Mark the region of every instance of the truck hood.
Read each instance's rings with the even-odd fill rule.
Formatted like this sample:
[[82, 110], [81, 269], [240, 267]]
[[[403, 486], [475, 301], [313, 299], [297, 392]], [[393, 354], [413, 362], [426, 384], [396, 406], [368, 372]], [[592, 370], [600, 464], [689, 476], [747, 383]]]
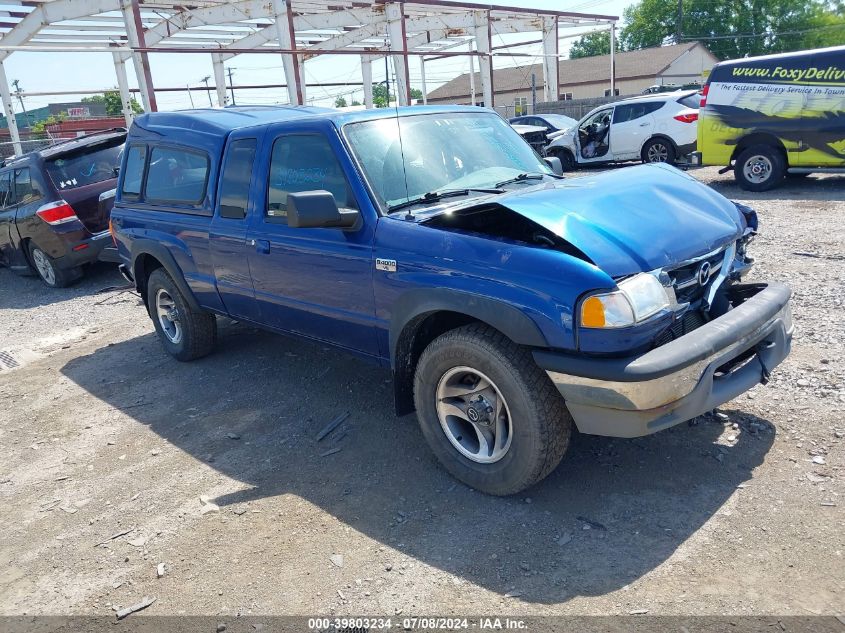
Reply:
[[661, 163], [608, 171], [600, 175], [580, 177], [533, 187], [488, 199], [525, 217], [542, 226], [579, 249], [607, 274], [615, 277], [663, 268], [709, 252], [741, 236], [744, 226], [742, 216], [734, 204], [712, 189], [673, 167]]

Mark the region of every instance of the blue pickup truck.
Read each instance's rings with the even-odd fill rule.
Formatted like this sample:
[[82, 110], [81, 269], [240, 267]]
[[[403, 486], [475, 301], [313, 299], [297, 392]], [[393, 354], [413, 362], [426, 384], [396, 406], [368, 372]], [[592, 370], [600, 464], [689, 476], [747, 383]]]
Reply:
[[179, 361], [195, 360], [213, 351], [218, 315], [330, 344], [392, 369], [398, 416], [416, 411], [424, 437], [445, 468], [470, 486], [495, 495], [515, 494], [548, 475], [562, 459], [574, 424], [580, 432], [621, 437], [646, 435], [695, 417], [767, 380], [770, 371], [787, 356], [791, 345], [790, 289], [779, 283], [743, 283], [742, 278], [754, 262], [746, 251], [757, 230], [757, 215], [668, 165], [646, 165], [566, 181], [493, 111], [469, 107], [417, 107], [348, 112], [303, 107], [236, 107], [140, 115], [128, 134], [111, 222], [124, 273], [136, 285], [165, 349]]

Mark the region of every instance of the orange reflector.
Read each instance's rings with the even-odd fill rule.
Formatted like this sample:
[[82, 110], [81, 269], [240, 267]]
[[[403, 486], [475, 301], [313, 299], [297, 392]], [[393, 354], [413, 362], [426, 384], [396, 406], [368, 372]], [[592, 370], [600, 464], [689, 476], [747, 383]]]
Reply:
[[604, 308], [601, 300], [596, 297], [591, 297], [584, 301], [582, 305], [581, 324], [584, 326], [598, 328], [606, 326]]

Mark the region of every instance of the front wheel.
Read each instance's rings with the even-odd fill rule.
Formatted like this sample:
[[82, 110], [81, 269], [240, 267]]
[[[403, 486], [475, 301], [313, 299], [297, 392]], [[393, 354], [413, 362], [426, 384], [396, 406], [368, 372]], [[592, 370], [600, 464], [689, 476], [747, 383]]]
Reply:
[[748, 191], [759, 192], [771, 189], [781, 183], [786, 172], [786, 167], [784, 157], [781, 151], [769, 145], [755, 145], [742, 151], [736, 159], [734, 169], [735, 179], [741, 188]]
[[668, 141], [662, 138], [653, 138], [648, 141], [643, 148], [641, 157], [643, 163], [666, 163], [673, 164], [676, 159], [676, 152], [674, 146]]
[[215, 315], [207, 312], [194, 310], [188, 303], [173, 280], [164, 269], [158, 268], [152, 272], [147, 283], [147, 299], [150, 313], [157, 333], [164, 347], [172, 356], [181, 361], [189, 361], [208, 355], [212, 350], [216, 340], [217, 331]]
[[451, 474], [473, 488], [492, 495], [516, 494], [543, 479], [559, 464], [569, 443], [572, 421], [562, 398], [543, 371], [537, 366], [528, 350], [514, 343], [496, 330], [480, 324], [473, 324], [450, 331], [433, 341], [423, 352], [416, 370], [414, 392], [419, 421], [424, 437], [438, 459]]

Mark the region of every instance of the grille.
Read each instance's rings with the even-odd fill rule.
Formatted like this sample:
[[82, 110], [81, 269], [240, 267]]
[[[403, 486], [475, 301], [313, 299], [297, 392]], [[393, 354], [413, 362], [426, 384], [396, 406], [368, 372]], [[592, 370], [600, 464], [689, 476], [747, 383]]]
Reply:
[[681, 318], [673, 322], [671, 326], [659, 334], [655, 340], [655, 346], [659, 347], [695, 330], [705, 324], [706, 320], [701, 311], [697, 310], [686, 311]]
[[701, 286], [698, 279], [698, 271], [705, 261], [710, 265], [710, 280], [714, 279], [722, 267], [724, 256], [724, 248], [717, 253], [693, 262], [668, 271], [676, 295], [676, 299], [679, 304], [687, 303], [694, 304], [704, 296], [707, 285]]

